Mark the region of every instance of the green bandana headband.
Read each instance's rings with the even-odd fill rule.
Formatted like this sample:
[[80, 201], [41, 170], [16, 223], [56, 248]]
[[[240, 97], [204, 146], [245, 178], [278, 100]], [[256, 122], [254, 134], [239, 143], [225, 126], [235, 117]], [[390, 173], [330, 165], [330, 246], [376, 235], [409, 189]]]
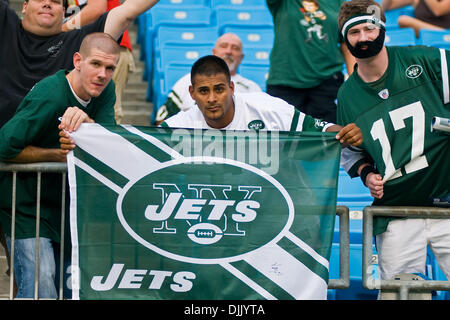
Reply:
[[385, 23], [375, 16], [373, 15], [360, 15], [358, 16], [354, 16], [348, 19], [343, 26], [341, 33], [345, 40], [347, 32], [350, 28], [356, 25], [363, 23], [371, 23], [379, 27], [384, 30], [385, 30]]

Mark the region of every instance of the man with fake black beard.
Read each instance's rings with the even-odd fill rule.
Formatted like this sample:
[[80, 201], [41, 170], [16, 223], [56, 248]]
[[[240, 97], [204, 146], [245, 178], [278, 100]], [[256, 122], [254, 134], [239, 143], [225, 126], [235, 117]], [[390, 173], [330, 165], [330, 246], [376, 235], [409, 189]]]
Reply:
[[[450, 95], [449, 91], [450, 51], [431, 47], [384, 47], [385, 17], [379, 4], [371, 0], [353, 0], [344, 3], [341, 7], [338, 20], [341, 33], [356, 61], [354, 72], [339, 90], [338, 97], [338, 124], [355, 123], [362, 130], [364, 141], [358, 149], [352, 147], [343, 150], [343, 166], [352, 177], [359, 175], [375, 199], [372, 205], [387, 206], [448, 206], [450, 181], [448, 175], [450, 168], [450, 140], [448, 135], [430, 131], [433, 116], [450, 118]], [[374, 229], [379, 257], [380, 277], [387, 280], [400, 273], [425, 273], [426, 247], [428, 242], [446, 276], [450, 279], [450, 219], [396, 219], [389, 217], [374, 217]]]

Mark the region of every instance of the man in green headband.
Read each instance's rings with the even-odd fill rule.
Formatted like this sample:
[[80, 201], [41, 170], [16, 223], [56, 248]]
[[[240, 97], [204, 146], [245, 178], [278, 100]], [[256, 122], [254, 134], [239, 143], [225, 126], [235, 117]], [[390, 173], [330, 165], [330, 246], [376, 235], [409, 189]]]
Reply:
[[[352, 177], [360, 176], [374, 198], [373, 206], [440, 206], [449, 207], [450, 180], [448, 176], [450, 169], [450, 140], [448, 135], [429, 130], [433, 116], [450, 118], [450, 92], [449, 88], [450, 54], [448, 50], [429, 47], [384, 47], [385, 17], [379, 4], [371, 0], [352, 0], [344, 3], [341, 7], [338, 20], [340, 32], [356, 61], [354, 72], [338, 91], [337, 123], [344, 126], [348, 123], [355, 123], [363, 133], [364, 142], [358, 149], [353, 147], [343, 151], [342, 165]], [[400, 273], [425, 273], [426, 249], [428, 243], [444, 273], [450, 280], [450, 219], [402, 219], [375, 217], [374, 230], [379, 257], [380, 275], [382, 279], [389, 279]]]

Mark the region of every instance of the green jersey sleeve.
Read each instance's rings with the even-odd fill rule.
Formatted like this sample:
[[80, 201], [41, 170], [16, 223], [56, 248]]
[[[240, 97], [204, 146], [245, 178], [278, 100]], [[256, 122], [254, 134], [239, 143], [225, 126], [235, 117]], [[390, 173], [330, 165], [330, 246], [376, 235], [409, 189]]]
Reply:
[[35, 86], [25, 98], [19, 106], [15, 114], [0, 130], [0, 160], [8, 160], [13, 158], [24, 149], [27, 145], [33, 145], [45, 147], [49, 147], [46, 143], [47, 139], [46, 134], [50, 126], [57, 128], [59, 113], [53, 108], [48, 107], [50, 94], [46, 94], [44, 99], [40, 97], [41, 87]]
[[320, 119], [317, 119], [305, 114], [299, 110], [295, 109], [290, 129], [291, 132], [297, 131], [298, 132], [304, 131], [309, 132], [323, 132], [326, 128], [332, 124], [327, 122]]

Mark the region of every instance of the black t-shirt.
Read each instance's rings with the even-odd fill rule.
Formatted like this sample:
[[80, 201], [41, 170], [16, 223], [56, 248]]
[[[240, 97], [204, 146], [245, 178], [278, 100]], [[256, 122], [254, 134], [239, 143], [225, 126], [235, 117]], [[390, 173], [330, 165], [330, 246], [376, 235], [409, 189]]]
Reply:
[[23, 98], [33, 86], [43, 78], [53, 74], [61, 69], [73, 69], [73, 54], [78, 51], [85, 35], [95, 32], [103, 32], [108, 11], [91, 24], [69, 32], [63, 32], [57, 35], [46, 37], [38, 36], [24, 30], [18, 16], [4, 1], [0, 1], [0, 124], [0, 128], [12, 117]]

